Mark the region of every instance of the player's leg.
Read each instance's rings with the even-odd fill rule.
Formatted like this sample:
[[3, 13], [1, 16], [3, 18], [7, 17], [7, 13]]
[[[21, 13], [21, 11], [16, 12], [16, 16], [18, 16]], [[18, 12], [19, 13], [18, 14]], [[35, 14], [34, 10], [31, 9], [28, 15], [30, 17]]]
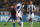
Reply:
[[13, 26], [16, 27], [14, 20], [11, 22], [13, 22]]
[[23, 23], [22, 14], [21, 12], [17, 14], [19, 15], [18, 16], [21, 22], [21, 26], [23, 27]]
[[15, 22], [13, 21], [15, 21], [13, 17], [12, 18], [13, 26], [16, 27]]
[[9, 21], [11, 18], [12, 17], [10, 17], [7, 22], [6, 22], [2, 25], [6, 25]]
[[21, 23], [19, 22], [18, 21], [16, 16], [16, 21], [21, 27]]
[[32, 16], [29, 14], [28, 16], [29, 20], [31, 23], [31, 27], [32, 27]]
[[12, 17], [10, 17], [7, 22], [8, 23], [11, 18]]
[[31, 18], [31, 27], [33, 27], [33, 23], [34, 13], [32, 13]]
[[30, 13], [28, 16], [28, 18], [31, 23], [31, 27], [32, 27], [32, 17]]
[[20, 21], [19, 23], [17, 19], [16, 21], [21, 27], [21, 25]]
[[20, 18], [22, 27], [23, 27], [23, 20], [21, 16]]
[[31, 23], [31, 27], [32, 27], [32, 22], [33, 24], [32, 19], [31, 17], [29, 20]]

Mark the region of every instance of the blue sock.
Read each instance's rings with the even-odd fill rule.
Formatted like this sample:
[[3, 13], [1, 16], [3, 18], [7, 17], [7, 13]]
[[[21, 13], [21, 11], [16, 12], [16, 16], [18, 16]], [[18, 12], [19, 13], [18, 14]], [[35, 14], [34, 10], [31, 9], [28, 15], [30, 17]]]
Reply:
[[20, 25], [21, 27], [21, 23], [17, 23]]
[[14, 22], [13, 25], [15, 27], [16, 27]]

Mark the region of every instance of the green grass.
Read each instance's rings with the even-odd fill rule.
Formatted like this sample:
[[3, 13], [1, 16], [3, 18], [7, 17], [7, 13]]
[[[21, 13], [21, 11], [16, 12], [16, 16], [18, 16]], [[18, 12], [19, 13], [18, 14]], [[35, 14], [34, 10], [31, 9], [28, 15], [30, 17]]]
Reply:
[[[4, 22], [0, 22], [0, 27], [13, 27], [12, 22], [7, 23], [7, 25], [3, 26], [2, 24], [6, 23]], [[23, 25], [24, 23], [24, 27], [31, 27], [31, 23], [29, 22], [24, 22]], [[34, 22], [33, 25], [33, 27], [40, 27], [40, 22]], [[19, 26], [16, 22], [16, 27], [20, 27]]]

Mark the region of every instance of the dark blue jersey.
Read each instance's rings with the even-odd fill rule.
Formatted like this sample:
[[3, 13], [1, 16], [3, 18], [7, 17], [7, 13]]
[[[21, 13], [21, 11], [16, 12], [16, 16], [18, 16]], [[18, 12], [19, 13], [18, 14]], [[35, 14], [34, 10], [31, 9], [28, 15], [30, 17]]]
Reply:
[[12, 8], [10, 10], [11, 12], [11, 16], [15, 16], [16, 14], [16, 12], [14, 8]]

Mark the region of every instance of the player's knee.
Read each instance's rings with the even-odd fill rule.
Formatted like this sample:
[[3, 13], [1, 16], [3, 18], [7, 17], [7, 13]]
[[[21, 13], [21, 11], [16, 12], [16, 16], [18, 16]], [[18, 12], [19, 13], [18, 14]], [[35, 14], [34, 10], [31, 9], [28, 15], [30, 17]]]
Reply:
[[11, 22], [15, 23], [14, 20]]
[[29, 21], [32, 21], [32, 18], [30, 18]]
[[15, 21], [18, 23], [18, 20]]
[[21, 16], [20, 19], [21, 20], [22, 20]]

